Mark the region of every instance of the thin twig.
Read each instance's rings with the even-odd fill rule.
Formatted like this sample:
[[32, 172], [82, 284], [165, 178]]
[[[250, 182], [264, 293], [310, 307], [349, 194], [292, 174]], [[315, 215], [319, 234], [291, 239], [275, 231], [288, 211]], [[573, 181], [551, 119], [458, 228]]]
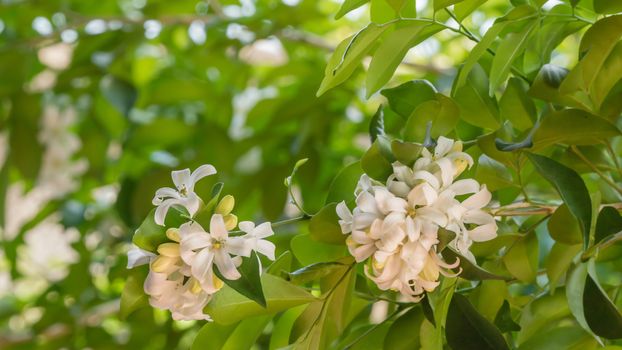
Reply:
[[605, 174], [586, 157], [583, 154], [575, 145], [571, 145], [571, 150], [599, 176], [599, 177], [620, 194], [622, 195], [622, 187], [619, 186]]

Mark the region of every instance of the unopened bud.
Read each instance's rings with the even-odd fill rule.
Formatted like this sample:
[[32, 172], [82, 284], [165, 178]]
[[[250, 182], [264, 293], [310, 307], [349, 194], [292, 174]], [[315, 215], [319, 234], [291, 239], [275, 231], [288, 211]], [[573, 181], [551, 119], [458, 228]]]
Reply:
[[234, 229], [237, 226], [238, 220], [237, 216], [233, 214], [229, 214], [223, 217], [226, 229], [230, 231]]
[[180, 255], [180, 248], [178, 243], [174, 243], [170, 242], [172, 243], [164, 243], [158, 246], [157, 251], [159, 254], [164, 256], [171, 257], [179, 257]]
[[180, 242], [180, 238], [179, 231], [177, 228], [170, 228], [166, 230], [166, 236], [171, 240], [176, 242]]
[[215, 214], [220, 214], [224, 216], [230, 214], [233, 209], [235, 204], [235, 200], [233, 196], [229, 195], [225, 195], [220, 201], [215, 210]]

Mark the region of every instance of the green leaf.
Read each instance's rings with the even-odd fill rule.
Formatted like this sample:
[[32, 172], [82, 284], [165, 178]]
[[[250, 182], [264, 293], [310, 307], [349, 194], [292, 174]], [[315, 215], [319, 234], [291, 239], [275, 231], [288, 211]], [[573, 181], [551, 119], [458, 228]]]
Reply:
[[426, 101], [420, 104], [411, 114], [408, 119], [404, 128], [403, 134], [405, 141], [417, 141], [422, 142], [426, 135], [426, 125], [431, 121], [432, 127], [430, 131], [431, 137], [436, 138], [448, 134], [454, 130], [459, 120], [460, 114], [460, 110], [454, 101], [450, 98], [437, 92], [432, 100]]
[[541, 67], [528, 92], [530, 96], [546, 101], [559, 103], [574, 106], [573, 102], [569, 99], [561, 94], [559, 90], [560, 85], [567, 75], [569, 71], [565, 68], [553, 65], [554, 64], [546, 64]]
[[269, 350], [276, 350], [281, 349], [287, 347], [290, 343], [289, 339], [293, 327], [296, 320], [305, 309], [305, 305], [301, 305], [287, 310], [281, 315], [275, 323], [270, 339]]
[[428, 80], [412, 80], [393, 88], [381, 90], [381, 94], [387, 98], [391, 109], [404, 118], [408, 118], [417, 107], [422, 103], [429, 100], [434, 100], [437, 92], [435, 87]]
[[431, 24], [427, 21], [419, 20], [404, 20], [399, 24], [403, 26], [388, 34], [384, 40], [376, 50], [373, 56], [367, 73], [366, 88], [366, 94], [368, 98], [382, 87], [390, 79], [408, 51], [429, 37], [445, 28], [436, 24]]
[[378, 136], [382, 136], [386, 135], [384, 127], [384, 118], [383, 107], [384, 106], [380, 105], [370, 121], [369, 130], [369, 134], [372, 142], [374, 142]]
[[[361, 167], [361, 163], [358, 161], [348, 165], [341, 170], [340, 170], [331, 183], [325, 203], [335, 203], [343, 201], [349, 202], [354, 199], [354, 191], [359, 179], [363, 173]], [[329, 216], [327, 217], [332, 220], [335, 217]]]
[[379, 38], [389, 26], [387, 25], [379, 25], [372, 23], [356, 34], [346, 39], [339, 44], [332, 55], [327, 64], [324, 78], [317, 92], [318, 97], [330, 89], [344, 82], [354, 71], [359, 65], [361, 60], [372, 48], [376, 43]]
[[506, 166], [484, 154], [482, 154], [479, 158], [476, 169], [475, 179], [482, 183], [485, 183], [488, 189], [493, 192], [499, 189], [510, 187], [514, 185], [510, 171]]
[[618, 42], [612, 50], [597, 75], [590, 90], [590, 98], [592, 102], [594, 111], [600, 111], [604, 109], [602, 105], [611, 93], [615, 93], [617, 91], [612, 91], [619, 81], [622, 76], [622, 63], [620, 59], [622, 55], [622, 43]]
[[595, 280], [595, 274], [591, 272], [586, 277], [583, 298], [583, 307], [585, 314], [585, 318], [587, 323], [594, 333], [608, 339], [618, 339], [622, 338], [622, 316], [614, 303], [609, 298], [606, 293], [599, 284]]
[[547, 225], [550, 236], [557, 242], [569, 245], [579, 244], [583, 242], [583, 235], [577, 219], [572, 214], [566, 204], [563, 204], [558, 207], [549, 220]]
[[618, 2], [619, 1], [603, 0], [594, 0], [594, 10], [596, 13], [607, 14], [614, 14], [622, 12], [622, 3]]
[[227, 285], [217, 292], [205, 308], [205, 312], [211, 316], [215, 322], [223, 324], [230, 324], [253, 316], [273, 314], [284, 310], [316, 300], [316, 298], [303, 289], [277, 277], [265, 273], [261, 277], [261, 283], [263, 286], [266, 303], [265, 308], [234, 290], [234, 289]]
[[[341, 228], [338, 222], [339, 218], [336, 212], [337, 203], [332, 202], [325, 206], [311, 218], [309, 225], [309, 233], [311, 238], [319, 242], [331, 244], [343, 244], [347, 236], [342, 233]], [[353, 197], [353, 190], [349, 192], [351, 197]]]
[[492, 62], [492, 66], [490, 72], [490, 77], [489, 94], [493, 95], [495, 91], [506, 79], [511, 69], [513, 63], [524, 50], [528, 42], [528, 38], [536, 26], [538, 22], [536, 19], [528, 22], [520, 32], [508, 34], [501, 42], [498, 47]]
[[539, 248], [537, 236], [532, 232], [520, 238], [514, 243], [503, 257], [504, 264], [509, 272], [518, 279], [526, 283], [533, 282], [537, 274], [538, 266], [538, 256]]
[[319, 262], [304, 267], [290, 273], [289, 274], [289, 281], [294, 284], [298, 285], [306, 283], [311, 281], [315, 281], [332, 273], [338, 270], [342, 270], [344, 265], [343, 263], [337, 262]]
[[498, 110], [496, 100], [488, 94], [488, 79], [483, 69], [477, 64], [470, 72], [466, 80], [469, 83], [463, 86], [458, 85], [452, 96], [459, 106], [461, 119], [469, 123], [478, 127], [496, 130], [500, 125], [498, 119]]
[[560, 91], [565, 94], [571, 94], [580, 91], [585, 93], [589, 92], [596, 77], [602, 68], [607, 58], [618, 42], [622, 33], [622, 16], [610, 16], [600, 20], [590, 27], [583, 37], [580, 45], [579, 54], [582, 58], [579, 62], [569, 73], [560, 86]]
[[284, 273], [288, 273], [291, 269], [292, 259], [292, 253], [288, 250], [277, 257], [274, 262], [273, 262], [266, 268], [266, 272], [276, 276], [280, 276]]
[[505, 332], [520, 331], [521, 327], [512, 319], [511, 313], [510, 306], [507, 300], [504, 301], [495, 318], [494, 322], [495, 326], [497, 326], [501, 332]]
[[433, 4], [434, 10], [435, 12], [439, 10], [464, 1], [465, 0], [433, 0]]
[[554, 292], [561, 278], [568, 270], [571, 265], [574, 258], [581, 250], [581, 244], [573, 245], [567, 245], [559, 243], [555, 243], [549, 253], [545, 265], [547, 276], [549, 280], [549, 285], [551, 292]]
[[143, 281], [144, 277], [147, 272], [145, 268], [137, 267], [130, 271], [129, 273], [124, 286], [121, 296], [119, 316], [121, 319], [125, 319], [132, 313], [140, 308], [148, 306], [148, 298], [143, 289]]
[[338, 19], [342, 17], [349, 12], [365, 4], [371, 0], [345, 0], [339, 10], [335, 16], [335, 19]]
[[388, 177], [393, 171], [391, 163], [384, 157], [381, 151], [381, 146], [378, 138], [367, 151], [361, 159], [361, 167], [365, 173], [372, 178], [382, 182], [385, 182]]
[[393, 140], [391, 143], [391, 149], [393, 154], [398, 161], [403, 164], [410, 166], [412, 166], [421, 153], [424, 147], [422, 144], [418, 143], [399, 141], [401, 140]]
[[566, 287], [565, 289], [567, 302], [572, 314], [581, 327], [589, 333], [592, 334], [591, 330], [587, 323], [585, 316], [583, 298], [585, 285], [588, 274], [588, 268], [587, 264], [580, 263], [568, 271], [566, 277]]
[[519, 346], [518, 350], [530, 350], [553, 349], [598, 349], [598, 344], [594, 338], [587, 334], [578, 327], [574, 326], [560, 326], [559, 327], [541, 330]]
[[219, 202], [224, 183], [220, 182], [214, 184], [211, 190], [211, 196], [209, 201], [203, 206], [198, 211], [193, 218], [196, 221], [203, 227], [209, 227], [210, 221], [213, 214], [214, 209]]
[[507, 26], [513, 23], [527, 19], [535, 14], [535, 9], [528, 5], [522, 5], [512, 9], [509, 13], [504, 16], [497, 19], [491, 28], [490, 27], [479, 42], [470, 52], [468, 57], [460, 71], [455, 82], [455, 89], [459, 88], [467, 83], [467, 78], [471, 71], [476, 65], [479, 60], [490, 47], [495, 40]]
[[102, 94], [119, 112], [127, 117], [135, 102], [138, 96], [137, 91], [134, 86], [133, 86], [127, 82], [110, 75], [107, 75], [101, 79], [99, 87]]
[[538, 172], [555, 187], [573, 215], [579, 222], [583, 232], [583, 238], [584, 248], [586, 248], [589, 242], [589, 236], [591, 224], [592, 208], [590, 197], [586, 186], [581, 177], [573, 170], [551, 159], [544, 156], [529, 153], [528, 156]]
[[214, 322], [207, 322], [198, 332], [191, 346], [191, 350], [221, 350], [232, 332], [236, 329], [237, 324], [222, 325]]
[[600, 117], [592, 115], [584, 111], [576, 109], [566, 109], [551, 113], [544, 117], [538, 129], [534, 135], [534, 150], [544, 149], [549, 146], [561, 144], [578, 145], [588, 145], [599, 144], [604, 139], [622, 135], [619, 129], [612, 123]]
[[394, 321], [390, 327], [384, 341], [384, 349], [399, 350], [417, 349], [420, 347], [419, 330], [424, 319], [424, 316], [421, 308], [417, 307], [413, 307]]
[[508, 289], [505, 281], [501, 280], [483, 280], [475, 292], [473, 300], [476, 308], [480, 314], [490, 321], [494, 321], [496, 316], [500, 313], [500, 310], [508, 294]]
[[450, 248], [447, 248], [442, 251], [443, 256], [447, 262], [452, 263], [458, 259], [460, 259], [460, 264], [458, 268], [454, 269], [455, 273], [461, 270], [460, 277], [471, 281], [486, 280], [490, 279], [495, 280], [507, 280], [507, 277], [497, 275], [485, 270], [474, 263], [467, 258]]
[[502, 119], [510, 121], [514, 127], [520, 130], [525, 130], [532, 127], [537, 116], [537, 112], [533, 100], [527, 96], [527, 89], [524, 83], [518, 78], [513, 77], [509, 79], [506, 89], [499, 102], [500, 115]]
[[140, 248], [152, 252], [156, 252], [157, 248], [160, 244], [171, 241], [166, 236], [166, 232], [167, 228], [178, 228], [184, 223], [188, 221], [184, 214], [175, 208], [170, 208], [165, 219], [165, 226], [161, 226], [155, 223], [155, 208], [153, 208], [133, 235], [132, 242]]
[[327, 262], [334, 261], [346, 255], [345, 246], [343, 245], [329, 244], [321, 242], [311, 238], [310, 234], [299, 234], [292, 239], [290, 243], [292, 251], [297, 260], [303, 265], [308, 265], [319, 262]]
[[458, 294], [454, 294], [449, 307], [446, 324], [446, 334], [447, 342], [452, 349], [457, 350], [468, 350], [472, 349], [483, 350], [487, 349], [494, 350], [498, 350], [509, 349], [500, 331], [492, 324], [477, 312], [465, 296]]
[[226, 284], [234, 290], [252, 300], [256, 302], [261, 306], [266, 307], [266, 300], [262, 286], [260, 274], [261, 274], [259, 258], [254, 250], [249, 257], [242, 257], [242, 264], [237, 268], [241, 276], [239, 279], [235, 280], [226, 279], [217, 269], [214, 269], [214, 273]]
[[488, 0], [464, 0], [454, 5], [454, 12], [459, 21], [461, 21], [464, 19], [479, 7], [484, 4]]
[[618, 210], [611, 206], [604, 206], [601, 210], [598, 216], [596, 225], [595, 234], [595, 238], [594, 245], [613, 235], [621, 231], [622, 231], [622, 216], [618, 211]]
[[222, 348], [224, 350], [251, 349], [268, 324], [271, 320], [273, 316], [270, 315], [266, 316], [259, 316], [246, 319], [239, 323], [233, 332], [229, 336]]

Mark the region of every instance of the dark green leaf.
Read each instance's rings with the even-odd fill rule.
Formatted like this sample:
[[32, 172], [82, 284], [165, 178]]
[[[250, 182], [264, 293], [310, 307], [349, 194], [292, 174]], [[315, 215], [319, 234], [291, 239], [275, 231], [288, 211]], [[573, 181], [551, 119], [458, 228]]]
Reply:
[[517, 324], [512, 318], [510, 306], [507, 300], [504, 301], [495, 318], [494, 323], [499, 329], [501, 332], [505, 332], [520, 331], [521, 329], [520, 325]]
[[344, 264], [339, 262], [319, 262], [304, 267], [292, 272], [288, 274], [289, 280], [292, 283], [297, 285], [306, 283], [312, 281], [316, 281], [323, 277], [328, 275], [339, 269], [343, 268]]
[[457, 272], [461, 270], [460, 277], [465, 279], [474, 281], [491, 279], [496, 280], [508, 280], [509, 278], [491, 273], [478, 266], [467, 258], [458, 253], [451, 248], [447, 248], [442, 251], [442, 255], [448, 263], [452, 263], [458, 259], [460, 260], [460, 266], [453, 271]]
[[379, 135], [383, 136], [385, 135], [384, 124], [384, 118], [383, 107], [384, 106], [380, 105], [370, 121], [369, 130], [369, 134], [372, 142], [374, 142]]
[[426, 124], [431, 123], [430, 136], [435, 138], [449, 134], [454, 130], [459, 120], [460, 114], [460, 110], [455, 102], [450, 98], [438, 93], [434, 95], [434, 99], [423, 102], [415, 109], [409, 117], [404, 128], [403, 134], [406, 141], [422, 142], [426, 135]]
[[583, 233], [583, 237], [584, 249], [589, 244], [589, 234], [591, 225], [592, 207], [589, 193], [585, 184], [580, 176], [573, 170], [551, 159], [544, 156], [533, 154], [528, 154], [529, 158], [539, 173], [554, 186], [566, 204], [573, 215], [580, 223]]
[[399, 141], [401, 140], [393, 140], [391, 143], [391, 148], [392, 152], [396, 159], [401, 163], [409, 166], [413, 165], [415, 161], [421, 153], [423, 149], [423, 145], [418, 143]]
[[242, 264], [238, 267], [241, 277], [236, 280], [227, 280], [217, 269], [214, 269], [214, 273], [226, 284], [234, 290], [248, 298], [256, 302], [263, 307], [267, 306], [261, 281], [261, 275], [259, 258], [254, 250], [249, 257], [242, 257]]
[[413, 307], [394, 321], [390, 327], [384, 341], [384, 349], [399, 350], [417, 349], [420, 347], [419, 336], [419, 330], [424, 316], [421, 308]]
[[388, 177], [393, 171], [391, 163], [384, 156], [381, 151], [381, 146], [377, 139], [363, 156], [361, 159], [361, 166], [364, 172], [372, 178], [382, 182], [385, 182]]
[[594, 11], [598, 13], [607, 14], [614, 14], [622, 12], [622, 2], [617, 1], [605, 0], [594, 0]]
[[461, 119], [475, 126], [483, 128], [487, 128], [495, 130], [499, 128], [497, 101], [487, 93], [489, 84], [488, 79], [483, 69], [479, 65], [475, 65], [468, 75], [464, 79], [468, 83], [462, 86], [456, 85], [452, 96], [459, 106]]
[[137, 98], [138, 94], [134, 86], [133, 86], [127, 82], [110, 75], [106, 75], [100, 82], [100, 89], [104, 97], [123, 115], [128, 116]]
[[591, 273], [586, 276], [584, 293], [583, 294], [583, 307], [585, 314], [585, 318], [589, 326], [595, 334], [608, 339], [618, 339], [622, 338], [622, 316], [619, 311], [603, 290], [592, 277]]
[[403, 117], [408, 118], [415, 109], [422, 103], [426, 101], [435, 99], [436, 89], [428, 80], [413, 80], [402, 84], [394, 88], [381, 90], [381, 94], [387, 98], [391, 109]]
[[161, 226], [155, 223], [155, 209], [152, 209], [140, 226], [135, 232], [132, 239], [133, 243], [142, 249], [152, 252], [155, 252], [158, 246], [163, 243], [170, 241], [166, 236], [166, 232], [167, 228], [177, 228], [179, 227], [188, 220], [183, 213], [175, 208], [170, 208], [165, 219], [165, 226]]
[[[354, 191], [359, 179], [363, 173], [360, 162], [357, 161], [345, 167], [336, 175], [331, 184], [329, 190], [325, 203], [329, 204], [344, 201], [349, 202], [354, 199]], [[333, 219], [334, 217], [330, 216], [327, 218]]]
[[143, 267], [135, 267], [129, 274], [126, 280], [121, 296], [119, 316], [121, 319], [125, 319], [133, 312], [140, 308], [148, 306], [148, 298], [143, 289], [143, 281], [148, 270]]
[[477, 312], [465, 296], [458, 294], [454, 294], [449, 307], [446, 324], [446, 335], [447, 341], [450, 347], [455, 350], [498, 350], [509, 349], [500, 331], [492, 324]]
[[596, 225], [595, 234], [595, 238], [594, 245], [600, 242], [604, 239], [621, 231], [622, 231], [622, 216], [615, 207], [608, 206], [604, 206], [601, 210], [598, 216]]
[[583, 238], [579, 224], [576, 218], [571, 213], [566, 204], [564, 204], [558, 207], [549, 220], [547, 224], [550, 236], [556, 241], [564, 244], [571, 245], [578, 244], [583, 242]]

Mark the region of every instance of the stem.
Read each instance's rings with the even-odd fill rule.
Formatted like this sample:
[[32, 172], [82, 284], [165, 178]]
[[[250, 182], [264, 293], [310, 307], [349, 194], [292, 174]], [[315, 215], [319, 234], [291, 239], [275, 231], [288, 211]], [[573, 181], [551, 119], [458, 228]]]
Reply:
[[275, 227], [283, 226], [302, 221], [307, 220], [311, 218], [311, 216], [305, 214], [298, 217], [288, 219], [280, 221], [275, 222], [270, 225], [274, 228]]
[[619, 174], [622, 176], [622, 168], [619, 161], [614, 149], [613, 148], [610, 141], [608, 139], [605, 143], [607, 149], [611, 158], [612, 158], [614, 164]]
[[614, 182], [588, 159], [585, 157], [575, 145], [571, 145], [571, 150], [585, 163], [605, 181], [606, 183], [620, 194], [622, 195], [622, 187], [619, 186]]
[[618, 242], [622, 241], [622, 230], [595, 245], [590, 248], [585, 252], [581, 256], [581, 260], [584, 262], [597, 255], [600, 251], [605, 249]]

